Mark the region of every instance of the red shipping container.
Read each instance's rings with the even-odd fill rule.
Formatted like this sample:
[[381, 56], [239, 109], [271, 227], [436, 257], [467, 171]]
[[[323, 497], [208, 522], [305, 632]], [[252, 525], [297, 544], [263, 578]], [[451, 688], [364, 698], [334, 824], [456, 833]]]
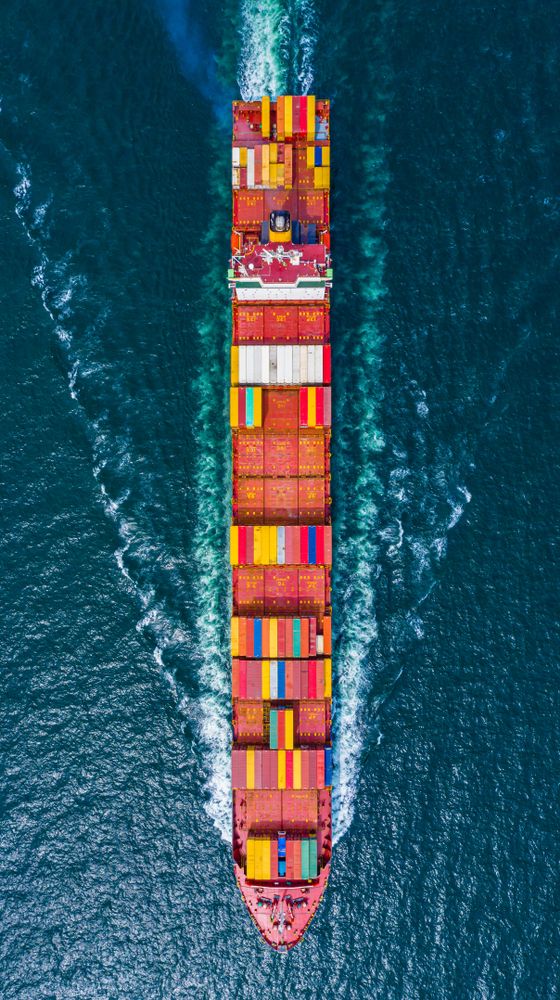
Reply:
[[239, 699], [247, 699], [247, 661], [244, 659], [240, 660], [239, 667]]
[[260, 478], [247, 477], [238, 479], [235, 484], [237, 511], [237, 519], [240, 524], [262, 524], [264, 519], [264, 480]]
[[260, 567], [243, 566], [235, 568], [233, 575], [233, 597], [234, 607], [240, 614], [251, 615], [262, 615], [264, 611], [264, 570]]
[[323, 699], [325, 695], [324, 692], [324, 662], [320, 659], [316, 664], [316, 697], [319, 699]]
[[319, 427], [324, 425], [324, 391], [323, 387], [318, 386], [316, 390], [316, 423]]
[[300, 699], [307, 699], [309, 695], [308, 694], [308, 661], [302, 661], [301, 666], [300, 679], [301, 677], [301, 684]]
[[247, 563], [247, 528], [244, 526], [240, 526], [238, 530], [238, 548], [239, 564], [243, 565]]
[[277, 714], [277, 727], [278, 745], [278, 749], [285, 749], [285, 717], [284, 712], [280, 710]]
[[233, 432], [234, 476], [253, 476], [262, 475], [264, 470], [264, 438], [262, 428], [243, 428]]
[[316, 305], [312, 306], [300, 306], [298, 310], [298, 337], [300, 343], [319, 343], [327, 340], [327, 327], [326, 320], [327, 312], [326, 308], [321, 305]]
[[302, 750], [301, 755], [302, 786], [302, 788], [307, 789], [310, 787], [309, 782], [309, 754], [307, 750]]
[[323, 350], [323, 384], [329, 385], [331, 381], [331, 349], [330, 345], [324, 345]]
[[331, 426], [331, 387], [325, 387], [324, 392], [324, 426], [329, 427]]
[[316, 756], [316, 751], [312, 750], [308, 750], [309, 770], [309, 788], [317, 788], [317, 779]]
[[325, 608], [327, 598], [325, 568], [322, 566], [306, 566], [300, 568], [298, 582], [299, 608], [302, 613], [322, 613]]
[[254, 562], [254, 530], [253, 526], [247, 526], [242, 529], [245, 533], [245, 563], [252, 566]]
[[262, 784], [263, 760], [262, 751], [258, 750], [255, 751], [254, 764], [254, 785], [255, 789], [262, 789], [263, 785]]
[[298, 597], [298, 571], [296, 567], [280, 566], [270, 566], [264, 568], [265, 607], [268, 613], [287, 614], [297, 613]]
[[246, 623], [246, 657], [254, 657], [254, 624], [252, 618], [245, 619]]
[[265, 752], [269, 753], [270, 767], [270, 774], [271, 788], [278, 789], [278, 754], [274, 751], [270, 750]]
[[316, 699], [317, 695], [316, 670], [316, 660], [310, 660], [308, 664], [308, 697], [311, 699]]
[[265, 388], [263, 392], [263, 425], [265, 432], [274, 431], [297, 431], [299, 426], [298, 390]]
[[283, 659], [286, 655], [286, 641], [285, 637], [286, 633], [286, 620], [283, 618], [278, 618], [277, 626], [278, 646], [278, 658]]
[[317, 652], [316, 645], [317, 621], [315, 617], [310, 618], [310, 637], [309, 656], [315, 656]]
[[316, 763], [317, 783], [317, 787], [321, 789], [325, 787], [325, 776], [324, 753], [324, 748], [316, 749]]
[[298, 474], [301, 476], [324, 476], [325, 472], [325, 434], [322, 429], [308, 428], [301, 428], [299, 436]]
[[328, 218], [327, 214], [325, 196], [326, 192], [311, 190], [300, 190], [298, 193], [298, 213], [297, 218], [303, 223], [317, 223], [327, 222]]
[[301, 618], [301, 657], [309, 657], [309, 633], [310, 629], [309, 618]]
[[291, 306], [269, 305], [265, 307], [264, 326], [264, 334], [265, 342], [271, 344], [275, 343], [294, 344], [298, 342], [298, 311], [297, 306]]
[[231, 756], [232, 766], [232, 787], [242, 789], [246, 787], [246, 757], [245, 750], [233, 747]]
[[238, 403], [238, 420], [239, 426], [243, 427], [246, 422], [246, 395], [245, 388], [242, 387], [237, 389]]
[[291, 661], [293, 670], [293, 696], [294, 700], [299, 700], [301, 697], [301, 662], [297, 660]]
[[308, 391], [307, 387], [302, 387], [299, 391], [300, 412], [299, 417], [299, 422], [301, 427], [306, 427], [308, 422]]
[[291, 618], [285, 618], [285, 651], [284, 655], [288, 657], [293, 657], [293, 622]]
[[286, 526], [285, 531], [285, 548], [286, 564], [294, 565], [299, 563], [299, 528], [294, 526]]
[[308, 549], [308, 526], [301, 526], [299, 530], [300, 534], [300, 559], [301, 563], [305, 564], [309, 562]]
[[293, 789], [293, 750], [286, 750], [286, 789]]
[[[253, 228], [260, 225], [264, 215], [264, 199], [262, 191], [246, 190], [235, 190], [233, 201], [233, 217], [235, 225], [241, 227], [247, 226]], [[244, 167], [241, 170], [241, 182], [243, 185], [243, 173]]]
[[332, 526], [327, 524], [324, 528], [324, 563], [329, 566], [332, 566]]
[[304, 524], [315, 525], [324, 521], [326, 513], [326, 504], [325, 493], [326, 485], [324, 479], [306, 477], [298, 480], [299, 488], [299, 517], [300, 523]]
[[264, 439], [264, 475], [269, 476], [298, 476], [298, 439], [295, 433], [288, 433], [267, 432]]
[[305, 95], [299, 97], [299, 131], [305, 136], [307, 136], [307, 96]]
[[264, 310], [262, 306], [256, 306], [245, 304], [239, 304], [234, 310], [234, 341], [236, 344], [241, 343], [254, 343], [262, 342], [263, 338], [264, 322]]
[[247, 667], [247, 698], [252, 699], [257, 699], [261, 698], [261, 664], [259, 660], [253, 660], [248, 662]]
[[316, 526], [316, 565], [324, 565], [325, 560], [324, 557], [324, 535], [325, 529], [323, 525]]
[[240, 662], [237, 658], [232, 660], [232, 698], [234, 699], [239, 698], [239, 682]]
[[287, 700], [291, 700], [295, 698], [294, 689], [294, 662], [288, 659], [285, 663], [285, 695]]
[[284, 525], [298, 520], [298, 486], [299, 480], [295, 478], [281, 478], [277, 479], [264, 479], [264, 511], [266, 523]]

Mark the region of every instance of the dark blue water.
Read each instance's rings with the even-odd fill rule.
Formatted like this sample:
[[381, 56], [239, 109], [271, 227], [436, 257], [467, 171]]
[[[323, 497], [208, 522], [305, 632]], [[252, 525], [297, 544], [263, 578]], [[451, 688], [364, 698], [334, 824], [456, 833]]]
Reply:
[[[3, 1000], [181, 1000], [185, 998], [378, 998], [382, 1000], [549, 1000], [559, 993], [558, 868], [559, 655], [557, 566], [560, 153], [557, 5], [550, 3], [316, 3], [306, 0], [228, 0], [219, 8], [211, 3], [5, 0], [0, 13], [2, 56], [0, 131], [2, 569], [0, 995]], [[333, 100], [333, 231], [337, 278], [333, 307], [336, 407], [334, 462], [337, 647], [337, 845], [329, 891], [304, 943], [284, 959], [262, 948], [232, 883], [228, 833], [227, 519], [230, 466], [226, 411], [228, 316], [225, 278], [230, 207], [227, 101], [240, 92], [310, 89]]]

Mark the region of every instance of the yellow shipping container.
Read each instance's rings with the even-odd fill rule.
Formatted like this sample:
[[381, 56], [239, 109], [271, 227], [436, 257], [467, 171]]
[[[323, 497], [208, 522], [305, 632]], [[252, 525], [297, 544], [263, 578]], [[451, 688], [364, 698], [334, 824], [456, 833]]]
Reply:
[[250, 837], [247, 841], [246, 873], [247, 878], [253, 880], [255, 877], [255, 840]]
[[269, 148], [268, 146], [269, 152], [269, 161], [271, 165], [277, 163], [278, 157], [278, 144], [274, 142], [275, 143], [270, 143]]
[[238, 394], [238, 390], [235, 388], [230, 388], [230, 425], [236, 429], [239, 425], [239, 417]]
[[328, 145], [322, 147], [322, 166], [326, 167], [330, 166], [330, 146]]
[[232, 657], [236, 657], [239, 656], [239, 620], [237, 617], [231, 619], [231, 649]]
[[314, 168], [315, 162], [315, 147], [312, 145], [307, 145], [307, 167], [310, 169]]
[[262, 426], [262, 388], [256, 386], [253, 390], [253, 426], [258, 427]]
[[323, 179], [322, 185], [326, 190], [330, 189], [330, 167], [326, 166], [322, 167]]
[[307, 389], [308, 405], [308, 416], [307, 427], [316, 427], [316, 387], [310, 387]]
[[293, 750], [294, 715], [293, 710], [285, 710], [285, 748], [288, 750]]
[[325, 698], [332, 698], [332, 661], [330, 658], [324, 660], [324, 694]]
[[277, 657], [278, 653], [278, 618], [270, 618], [269, 633], [270, 656], [273, 658]]
[[270, 96], [263, 96], [261, 102], [261, 133], [263, 138], [268, 138], [270, 135]]
[[280, 749], [278, 752], [278, 789], [286, 789], [286, 754], [284, 749]]
[[277, 136], [278, 140], [283, 141], [285, 136], [285, 100], [284, 96], [277, 96]]
[[255, 777], [255, 749], [249, 748], [246, 752], [246, 780], [248, 789], [254, 789]]
[[311, 95], [307, 97], [307, 138], [310, 140], [314, 140], [315, 136], [315, 117], [316, 113], [315, 96]]
[[266, 701], [270, 700], [270, 661], [266, 660], [261, 663], [261, 680], [262, 700]]
[[272, 565], [277, 563], [277, 526], [269, 526], [268, 530], [269, 538], [269, 563]]
[[248, 152], [247, 147], [240, 147], [240, 167], [247, 167]]
[[239, 561], [238, 535], [239, 531], [237, 526], [232, 525], [230, 528], [230, 564], [234, 566], [238, 565]]
[[236, 346], [232, 346], [231, 351], [231, 382], [233, 386], [238, 385], [239, 381], [239, 348]]
[[319, 166], [314, 166], [314, 188], [319, 189], [323, 186], [323, 168]]
[[277, 187], [277, 164], [271, 162], [270, 167], [270, 187], [274, 189]]
[[301, 750], [295, 749], [293, 752], [293, 789], [301, 789], [302, 783]]
[[284, 115], [285, 121], [285, 133], [286, 137], [292, 137], [293, 129], [292, 100], [293, 102], [292, 96], [286, 96], [285, 99]]

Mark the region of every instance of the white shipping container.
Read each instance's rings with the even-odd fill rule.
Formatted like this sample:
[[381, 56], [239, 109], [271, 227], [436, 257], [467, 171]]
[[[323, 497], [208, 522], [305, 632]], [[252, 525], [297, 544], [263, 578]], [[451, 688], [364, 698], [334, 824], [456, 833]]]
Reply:
[[315, 359], [315, 382], [320, 385], [323, 381], [323, 356], [322, 345], [314, 345]]
[[251, 148], [247, 149], [247, 188], [254, 188], [255, 184], [255, 150]]
[[313, 345], [309, 345], [307, 349], [307, 379], [309, 384], [314, 384], [314, 378], [315, 374], [314, 369], [314, 350]]
[[293, 380], [294, 384], [300, 384], [300, 352], [299, 345], [294, 345], [292, 348], [292, 360]]
[[254, 380], [255, 384], [262, 384], [262, 364], [261, 366], [262, 358], [260, 346], [254, 346], [250, 349], [253, 351], [254, 361]]
[[301, 384], [304, 385], [307, 383], [307, 346], [300, 346], [300, 374]]
[[246, 377], [248, 385], [252, 385], [254, 381], [255, 373], [255, 365], [254, 348], [251, 346], [247, 346], [247, 366]]
[[270, 384], [277, 384], [277, 349], [276, 345], [271, 345], [269, 349], [270, 351]]
[[270, 348], [267, 346], [261, 346], [261, 353], [262, 359], [261, 364], [262, 380], [262, 384], [270, 385]]
[[236, 167], [240, 167], [240, 147], [232, 147], [232, 166]]
[[285, 527], [279, 526], [277, 529], [277, 557], [279, 565], [285, 565]]

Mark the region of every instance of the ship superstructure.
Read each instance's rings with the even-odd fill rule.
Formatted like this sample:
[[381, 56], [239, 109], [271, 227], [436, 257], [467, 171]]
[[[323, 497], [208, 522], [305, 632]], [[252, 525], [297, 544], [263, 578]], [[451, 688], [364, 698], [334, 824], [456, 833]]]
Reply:
[[332, 559], [330, 476], [331, 407], [330, 290], [332, 282], [329, 224], [330, 155], [329, 102], [310, 96], [279, 96], [276, 101], [234, 102], [232, 159], [233, 221], [229, 282], [232, 293], [232, 331], [230, 409], [233, 461], [233, 501], [230, 546], [233, 592], [231, 630], [233, 736], [232, 761], [233, 807], [233, 850], [236, 879], [249, 912], [264, 939], [279, 952], [300, 941], [323, 895], [328, 878], [332, 847], [331, 804], [332, 769], [331, 720], [332, 671], [330, 578]]

